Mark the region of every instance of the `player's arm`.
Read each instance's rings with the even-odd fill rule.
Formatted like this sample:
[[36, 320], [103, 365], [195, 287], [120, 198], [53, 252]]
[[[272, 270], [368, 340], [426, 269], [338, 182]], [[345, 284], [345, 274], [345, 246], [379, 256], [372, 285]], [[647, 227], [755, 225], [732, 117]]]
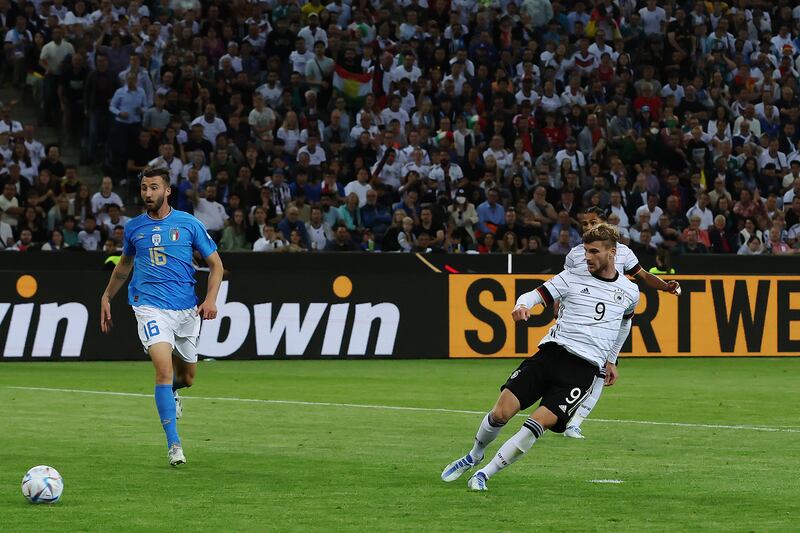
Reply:
[[204, 320], [212, 320], [216, 318], [217, 313], [216, 302], [217, 296], [223, 277], [224, 269], [223, 264], [218, 252], [215, 251], [204, 258], [209, 267], [209, 273], [207, 293], [205, 299], [198, 308], [198, 313]]
[[[564, 270], [570, 269], [575, 267], [575, 259], [571, 250], [565, 257]], [[560, 303], [557, 299], [553, 303], [553, 316], [554, 318], [558, 316], [558, 314]]]
[[635, 308], [638, 303], [638, 297], [637, 301], [633, 303], [625, 312], [622, 319], [617, 337], [608, 356], [606, 364], [606, 372], [605, 385], [610, 386], [614, 385], [618, 377], [618, 373], [616, 363], [620, 352], [631, 331], [632, 325], [632, 319], [635, 312]]
[[526, 320], [529, 318], [531, 309], [540, 304], [546, 306], [552, 304], [554, 300], [548, 288], [543, 284], [536, 289], [527, 293], [522, 294], [517, 300], [514, 310], [512, 312], [512, 316], [515, 321]]
[[105, 290], [101, 297], [101, 331], [106, 334], [113, 325], [111, 317], [111, 307], [110, 303], [113, 298], [126, 281], [133, 267], [133, 257], [124, 254], [120, 256], [120, 260], [113, 270], [111, 277]]
[[670, 294], [680, 295], [681, 290], [678, 282], [674, 280], [666, 281], [642, 268], [641, 268], [633, 275], [646, 285], [657, 290], [672, 293]]

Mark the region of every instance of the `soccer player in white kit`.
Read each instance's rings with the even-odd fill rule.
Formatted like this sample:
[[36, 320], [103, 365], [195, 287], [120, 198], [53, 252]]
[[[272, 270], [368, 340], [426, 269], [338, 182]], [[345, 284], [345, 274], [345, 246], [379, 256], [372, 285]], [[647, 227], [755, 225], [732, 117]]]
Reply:
[[487, 490], [488, 479], [523, 456], [546, 431], [563, 432], [573, 413], [586, 398], [598, 380], [612, 386], [617, 379], [616, 358], [630, 331], [633, 314], [639, 299], [639, 287], [617, 271], [614, 262], [619, 235], [617, 229], [603, 223], [583, 234], [587, 269], [567, 269], [533, 290], [520, 296], [512, 313], [514, 320], [527, 320], [533, 307], [540, 304], [549, 305], [557, 300], [560, 304], [557, 320], [539, 344], [539, 352], [524, 361], [508, 378], [494, 407], [482, 420], [470, 452], [446, 466], [441, 475], [443, 481], [451, 483], [483, 460], [485, 448], [496, 438], [504, 425], [519, 412], [540, 401], [539, 405], [527, 419], [520, 430], [502, 445], [492, 460], [469, 479], [468, 486], [471, 490]]
[[[665, 281], [642, 268], [635, 254], [629, 247], [622, 243], [617, 243], [617, 249], [614, 261], [617, 269], [622, 274], [635, 277], [646, 285], [655, 289], [673, 294], [680, 294], [680, 287], [677, 281]], [[584, 439], [580, 426], [589, 415], [599, 399], [604, 389], [604, 383], [598, 381], [591, 393], [576, 411], [563, 436], [580, 439]], [[587, 231], [606, 221], [606, 214], [600, 209], [596, 207], [591, 207], [581, 211], [578, 215], [582, 230]], [[577, 268], [586, 270], [585, 251], [584, 246], [581, 244], [574, 247], [566, 257], [564, 267], [566, 269]], [[558, 302], [554, 307], [554, 312], [558, 311]]]

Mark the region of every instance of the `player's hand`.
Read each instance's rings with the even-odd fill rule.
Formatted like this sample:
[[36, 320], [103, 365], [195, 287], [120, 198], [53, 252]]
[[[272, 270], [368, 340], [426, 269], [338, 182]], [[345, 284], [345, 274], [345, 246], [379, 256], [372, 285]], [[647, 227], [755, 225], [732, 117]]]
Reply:
[[512, 316], [515, 321], [525, 320], [526, 322], [530, 315], [530, 310], [526, 307], [522, 305], [518, 305], [520, 306], [515, 307], [512, 313]]
[[111, 311], [110, 300], [105, 297], [101, 297], [101, 322], [100, 326], [103, 333], [108, 333], [113, 325], [111, 315]]
[[197, 308], [198, 315], [204, 320], [212, 320], [216, 318], [217, 314], [217, 310], [216, 306], [214, 302], [205, 301]]
[[606, 368], [605, 386], [610, 386], [614, 385], [618, 377], [618, 373], [616, 365], [607, 361], [605, 368]]
[[668, 287], [667, 291], [668, 293], [676, 295], [680, 295], [681, 291], [680, 285], [677, 281], [673, 280], [667, 282]]

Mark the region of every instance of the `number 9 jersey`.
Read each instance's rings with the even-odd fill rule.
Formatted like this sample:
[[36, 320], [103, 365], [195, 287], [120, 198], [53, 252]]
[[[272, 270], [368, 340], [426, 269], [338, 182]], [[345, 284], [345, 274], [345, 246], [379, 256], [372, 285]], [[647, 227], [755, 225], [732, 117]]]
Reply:
[[183, 310], [194, 308], [198, 302], [194, 289], [195, 283], [195, 269], [192, 262], [193, 251], [198, 250], [204, 259], [216, 251], [216, 245], [200, 221], [188, 213], [172, 209], [167, 216], [159, 220], [153, 219], [146, 213], [134, 218], [126, 225], [124, 235], [123, 254], [134, 258], [133, 275], [128, 288], [129, 304], [134, 307], [144, 306], [167, 310]]
[[613, 279], [605, 279], [590, 273], [584, 268], [576, 268], [563, 271], [536, 289], [547, 306], [554, 300], [559, 300], [560, 304], [556, 322], [541, 341], [539, 347], [551, 341], [559, 344], [571, 353], [592, 363], [602, 369], [616, 341], [623, 319], [631, 318], [639, 299], [639, 287], [617, 271]]

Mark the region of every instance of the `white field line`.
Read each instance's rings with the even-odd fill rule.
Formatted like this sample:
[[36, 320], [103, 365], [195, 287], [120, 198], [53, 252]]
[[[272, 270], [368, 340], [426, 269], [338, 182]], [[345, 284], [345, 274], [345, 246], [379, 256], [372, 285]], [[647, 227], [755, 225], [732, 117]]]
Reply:
[[[484, 415], [486, 411], [465, 410], [438, 408], [361, 404], [264, 399], [225, 397], [181, 396], [185, 400], [228, 401], [233, 402], [265, 404], [277, 404], [311, 406], [336, 407], [400, 411], [406, 411]], [[674, 422], [667, 422], [640, 420], [589, 418], [591, 422], [611, 424], [630, 424], [695, 428], [714, 429], [743, 430], [767, 432], [800, 433], [800, 429], [793, 429], [791, 427], [777, 426], [723, 425], [717, 424], [705, 424]], [[8, 386], [7, 388], [19, 390], [87, 394], [130, 397], [152, 398], [152, 394], [90, 390], [37, 387]]]

